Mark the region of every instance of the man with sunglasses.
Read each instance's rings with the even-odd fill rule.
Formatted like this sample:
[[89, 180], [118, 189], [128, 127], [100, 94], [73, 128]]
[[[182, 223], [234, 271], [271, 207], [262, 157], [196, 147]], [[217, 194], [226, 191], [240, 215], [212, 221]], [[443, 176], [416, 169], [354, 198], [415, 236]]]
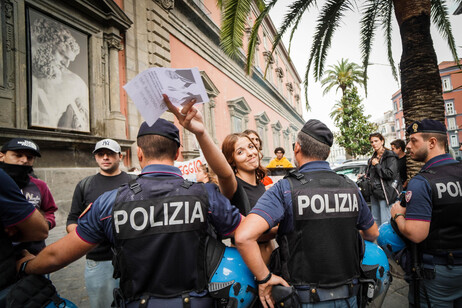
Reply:
[[[128, 174], [120, 169], [120, 162], [123, 158], [120, 145], [115, 141], [111, 139], [105, 139], [97, 142], [93, 153], [96, 161], [100, 169], [99, 173], [87, 177], [81, 180], [77, 185], [74, 192], [71, 208], [67, 220], [67, 225], [66, 229], [68, 233], [74, 230], [77, 226], [77, 220], [87, 208], [92, 203], [101, 195], [105, 192], [109, 191], [129, 182], [133, 178]], [[112, 252], [110, 247], [110, 243], [107, 241], [102, 243], [96, 248], [87, 254], [85, 273], [85, 281], [91, 307], [110, 307], [113, 299], [113, 289], [119, 286], [118, 279], [113, 279]]]

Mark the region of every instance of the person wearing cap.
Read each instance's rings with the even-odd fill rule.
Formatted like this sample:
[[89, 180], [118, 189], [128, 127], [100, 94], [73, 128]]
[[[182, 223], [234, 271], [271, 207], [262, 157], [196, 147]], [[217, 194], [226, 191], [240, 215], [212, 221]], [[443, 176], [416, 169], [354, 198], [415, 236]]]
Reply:
[[27, 255], [16, 264], [27, 273], [45, 273], [57, 270], [77, 259], [107, 239], [113, 246], [116, 267], [115, 275], [120, 277], [120, 288], [114, 291], [116, 303], [127, 308], [142, 307], [213, 307], [215, 301], [207, 292], [207, 274], [211, 269], [204, 266], [213, 264], [206, 259], [209, 246], [217, 247], [223, 245], [216, 240], [216, 232], [224, 236], [232, 236], [241, 221], [240, 213], [224, 196], [220, 194], [216, 185], [205, 183], [193, 183], [183, 179], [181, 172], [174, 164], [180, 153], [180, 144], [179, 131], [172, 123], [160, 118], [151, 127], [145, 122], [141, 125], [137, 138], [137, 154], [142, 171], [138, 178], [117, 189], [104, 193], [80, 216], [77, 227], [65, 237], [47, 248], [35, 257]]
[[[391, 214], [401, 233], [409, 240], [417, 245], [417, 258], [416, 263], [420, 265], [414, 267], [422, 269], [416, 274], [420, 275], [418, 284], [413, 280], [410, 285], [409, 298], [410, 306], [418, 306], [418, 300], [423, 307], [456, 307], [462, 307], [462, 163], [455, 161], [445, 150], [448, 144], [446, 126], [438, 121], [430, 119], [412, 122], [407, 129], [409, 140], [406, 148], [412, 160], [425, 162], [420, 172], [409, 181], [405, 198], [405, 208], [400, 202], [396, 202], [391, 209]], [[416, 297], [414, 291], [421, 296]]]
[[[111, 139], [104, 139], [96, 143], [93, 153], [96, 161], [100, 169], [98, 173], [87, 177], [83, 179], [76, 185], [73, 196], [71, 208], [67, 219], [66, 228], [67, 232], [73, 231], [77, 226], [79, 216], [84, 212], [87, 207], [106, 191], [109, 191], [129, 182], [133, 177], [120, 169], [120, 162], [123, 158], [120, 145], [115, 141]], [[107, 241], [102, 241], [99, 246], [88, 253], [86, 257], [85, 276], [85, 284], [91, 308], [97, 308], [110, 307], [113, 300], [113, 291], [119, 284], [118, 279], [113, 279], [113, 273], [114, 269], [112, 263], [113, 254], [111, 250], [111, 244]]]
[[[43, 215], [48, 225], [50, 230], [56, 226], [54, 213], [57, 209], [54, 199], [46, 183], [43, 181], [32, 176], [33, 167], [36, 157], [41, 157], [39, 146], [34, 142], [30, 140], [22, 138], [14, 138], [4, 144], [0, 153], [0, 168], [4, 170], [16, 183], [28, 201], [34, 205]], [[39, 241], [17, 244], [15, 248], [19, 251], [26, 248], [31, 253], [36, 254], [45, 247], [45, 240]]]
[[[294, 149], [294, 160], [300, 171], [290, 172], [288, 177], [279, 181], [263, 195], [237, 230], [235, 236], [236, 245], [245, 262], [254, 275], [259, 286], [259, 297], [264, 307], [273, 307], [274, 303], [271, 294], [272, 286], [280, 284], [284, 286], [293, 285], [304, 308], [319, 305], [326, 307], [357, 307], [356, 296], [359, 287], [358, 280], [360, 273], [360, 248], [359, 233], [367, 240], [372, 241], [378, 237], [378, 229], [367, 205], [354, 182], [332, 171], [326, 161], [333, 142], [333, 135], [327, 126], [319, 121], [314, 119], [307, 121], [298, 134]], [[271, 272], [262, 259], [258, 247], [258, 238], [279, 223], [277, 238], [279, 249], [278, 257], [281, 267], [273, 267]]]

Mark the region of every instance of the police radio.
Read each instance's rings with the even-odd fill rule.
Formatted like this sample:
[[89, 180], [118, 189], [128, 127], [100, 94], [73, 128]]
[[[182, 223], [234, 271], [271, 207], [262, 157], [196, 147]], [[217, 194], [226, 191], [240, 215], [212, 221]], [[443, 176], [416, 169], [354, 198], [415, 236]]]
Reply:
[[401, 206], [404, 207], [406, 207], [407, 204], [405, 196], [406, 196], [406, 191], [402, 191], [398, 196], [397, 201], [399, 201]]

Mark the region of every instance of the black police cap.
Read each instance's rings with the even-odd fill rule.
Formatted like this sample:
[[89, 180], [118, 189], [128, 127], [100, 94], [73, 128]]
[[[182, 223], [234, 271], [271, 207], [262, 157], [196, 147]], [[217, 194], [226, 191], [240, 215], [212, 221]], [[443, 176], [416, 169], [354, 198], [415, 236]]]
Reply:
[[444, 124], [443, 125], [440, 121], [429, 119], [424, 119], [421, 121], [416, 121], [407, 127], [406, 132], [410, 135], [416, 133], [437, 133], [446, 134], [447, 130]]
[[331, 147], [333, 143], [333, 135], [331, 131], [325, 124], [320, 121], [315, 119], [312, 119], [305, 123], [305, 124], [301, 130], [303, 132], [307, 134], [312, 137], [318, 141], [327, 145]]
[[148, 135], [159, 135], [167, 138], [176, 142], [179, 148], [180, 144], [179, 129], [172, 123], [164, 119], [160, 118], [150, 127], [145, 121], [141, 125], [137, 137]]

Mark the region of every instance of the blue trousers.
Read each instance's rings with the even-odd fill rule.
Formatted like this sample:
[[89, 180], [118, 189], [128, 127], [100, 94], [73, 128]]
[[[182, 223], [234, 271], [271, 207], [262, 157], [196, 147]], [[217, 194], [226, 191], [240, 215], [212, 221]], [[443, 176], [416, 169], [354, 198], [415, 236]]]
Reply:
[[307, 304], [302, 304], [301, 307], [304, 308], [356, 308], [357, 306], [357, 301], [356, 296], [354, 296], [347, 299], [342, 299], [327, 301], [311, 304], [313, 303]]
[[119, 279], [114, 279], [113, 276], [114, 269], [111, 261], [96, 261], [88, 259], [86, 260], [85, 277], [85, 282], [87, 293], [89, 297], [90, 306], [93, 308], [104, 308], [111, 307], [111, 303], [113, 302], [113, 289], [119, 287]]
[[386, 222], [390, 221], [391, 217], [390, 211], [390, 207], [387, 203], [386, 200], [376, 199], [372, 194], [371, 199], [371, 208], [372, 214], [378, 226], [382, 225], [385, 221]]
[[[432, 308], [445, 308], [449, 307], [454, 308], [462, 308], [462, 265], [449, 266], [443, 265], [435, 265], [435, 279], [423, 279], [420, 283], [420, 307], [428, 307], [424, 292], [423, 286], [425, 286]], [[411, 282], [408, 295], [410, 307], [415, 307], [414, 302], [414, 287], [413, 282]]]
[[[183, 308], [183, 303], [181, 298], [172, 298], [168, 299], [154, 298], [150, 298], [147, 307], [150, 308], [162, 308], [166, 307], [171, 308]], [[191, 308], [207, 308], [214, 307], [215, 299], [214, 299], [207, 296], [203, 297], [190, 297], [191, 301], [190, 300]], [[134, 302], [126, 304], [126, 308], [139, 308], [139, 302]]]

